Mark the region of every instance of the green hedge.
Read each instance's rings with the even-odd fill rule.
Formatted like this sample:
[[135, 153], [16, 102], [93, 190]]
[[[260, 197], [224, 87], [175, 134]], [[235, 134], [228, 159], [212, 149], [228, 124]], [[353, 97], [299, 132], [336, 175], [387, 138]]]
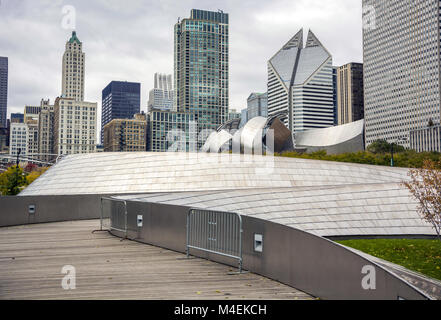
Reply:
[[[277, 156], [308, 159], [344, 162], [366, 164], [372, 165], [391, 166], [391, 153], [373, 153], [368, 151], [352, 153], [347, 153], [335, 155], [328, 155], [325, 150], [312, 153], [306, 153], [288, 152], [280, 154], [277, 154]], [[441, 153], [433, 152], [428, 152], [418, 153], [412, 150], [405, 150], [405, 151], [394, 153], [394, 163], [396, 167], [417, 168], [422, 168], [424, 160], [429, 159], [435, 162], [439, 162], [441, 159]]]

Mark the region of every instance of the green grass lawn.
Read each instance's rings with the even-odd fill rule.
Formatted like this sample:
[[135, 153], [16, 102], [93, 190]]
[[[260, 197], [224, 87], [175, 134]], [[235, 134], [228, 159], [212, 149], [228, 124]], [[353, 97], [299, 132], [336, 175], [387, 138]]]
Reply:
[[437, 240], [419, 240], [397, 239], [374, 239], [370, 240], [358, 240], [336, 241], [345, 246], [351, 247], [382, 259], [405, 267], [408, 269], [413, 270], [434, 278], [441, 280], [441, 241]]

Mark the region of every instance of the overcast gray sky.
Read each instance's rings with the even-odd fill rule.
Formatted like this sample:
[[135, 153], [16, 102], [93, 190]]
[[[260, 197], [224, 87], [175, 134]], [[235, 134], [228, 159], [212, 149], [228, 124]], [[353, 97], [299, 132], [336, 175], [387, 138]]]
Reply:
[[173, 74], [173, 27], [179, 17], [189, 17], [192, 8], [216, 11], [220, 9], [230, 14], [230, 108], [242, 109], [246, 107], [246, 100], [251, 92], [266, 92], [267, 62], [302, 26], [306, 34], [309, 27], [333, 56], [335, 66], [351, 62], [362, 62], [362, 0], [146, 0], [0, 0], [0, 56], [9, 56], [9, 83], [8, 112], [23, 112], [24, 105], [39, 105], [41, 98], [50, 98], [52, 102], [61, 93], [61, 75], [62, 57], [66, 41], [70, 38], [71, 30], [65, 28], [66, 16], [62, 11], [64, 6], [72, 5], [76, 12], [76, 30], [86, 55], [85, 100], [97, 103], [101, 110], [101, 90], [112, 80], [140, 82], [142, 86], [141, 110], [146, 110], [148, 91], [152, 88], [154, 72]]

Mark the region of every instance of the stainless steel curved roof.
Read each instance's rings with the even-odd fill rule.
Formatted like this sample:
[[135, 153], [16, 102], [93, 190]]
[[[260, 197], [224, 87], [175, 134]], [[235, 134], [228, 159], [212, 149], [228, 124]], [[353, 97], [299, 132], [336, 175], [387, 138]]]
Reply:
[[351, 140], [359, 136], [364, 134], [364, 128], [365, 120], [360, 120], [358, 121], [343, 125], [320, 129], [309, 130], [301, 132], [297, 132], [295, 135], [295, 141], [297, 147], [309, 146], [307, 147], [326, 147], [341, 144]]
[[229, 148], [229, 142], [233, 137], [230, 133], [225, 130], [221, 130], [220, 132], [215, 132], [211, 139], [209, 141], [208, 151], [213, 153], [217, 153], [221, 151], [222, 151], [222, 147], [226, 144], [228, 144], [227, 149]]
[[202, 147], [201, 146], [201, 151], [204, 152], [210, 152], [211, 145], [213, 144], [215, 139], [217, 138], [218, 132], [214, 131], [208, 136], [208, 137], [206, 141]]
[[20, 195], [66, 195], [89, 194], [118, 194], [187, 191], [224, 190], [234, 190], [256, 188], [269, 188], [338, 185], [400, 182], [407, 178], [407, 169], [364, 165], [278, 157], [231, 154], [191, 153], [166, 153], [129, 153], [99, 153], [74, 155], [68, 156], [50, 169], [22, 192]]
[[152, 195], [121, 197], [129, 200], [169, 204], [209, 210], [233, 212], [266, 220], [285, 225], [321, 236], [415, 235], [435, 235], [433, 228], [419, 217], [416, 211], [416, 202], [411, 198], [409, 193], [400, 184], [392, 183], [381, 183], [379, 184], [364, 184], [335, 186], [284, 188], [204, 192], [169, 193]]
[[246, 150], [253, 150], [254, 146], [258, 145], [262, 146], [263, 131], [267, 123], [267, 118], [263, 117], [255, 117], [246, 123], [246, 124], [243, 128], [241, 135], [241, 146]]

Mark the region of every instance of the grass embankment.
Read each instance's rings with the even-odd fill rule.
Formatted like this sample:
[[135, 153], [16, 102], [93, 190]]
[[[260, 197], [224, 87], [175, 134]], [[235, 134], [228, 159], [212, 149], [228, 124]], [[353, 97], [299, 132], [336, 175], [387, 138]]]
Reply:
[[361, 251], [384, 260], [403, 266], [408, 269], [416, 271], [436, 279], [441, 280], [441, 241], [437, 240], [426, 240], [394, 239], [373, 239], [371, 240], [355, 240], [337, 241], [341, 244]]

